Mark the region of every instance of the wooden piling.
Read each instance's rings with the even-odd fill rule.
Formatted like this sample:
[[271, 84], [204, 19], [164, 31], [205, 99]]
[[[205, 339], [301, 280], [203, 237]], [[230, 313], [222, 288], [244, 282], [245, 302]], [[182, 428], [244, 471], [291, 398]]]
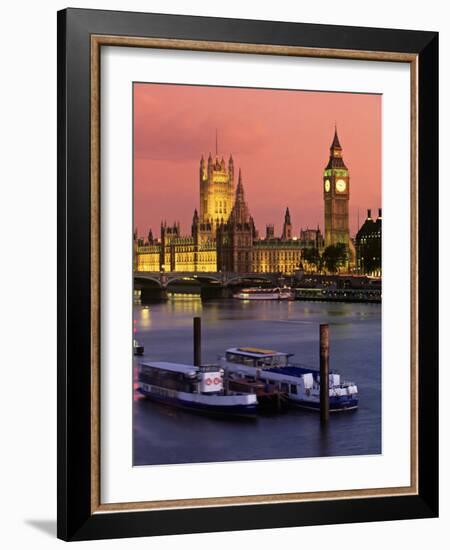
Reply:
[[193, 362], [195, 366], [201, 366], [201, 317], [194, 317], [193, 320]]
[[329, 419], [329, 324], [321, 324], [320, 327], [320, 419], [322, 423], [327, 423]]

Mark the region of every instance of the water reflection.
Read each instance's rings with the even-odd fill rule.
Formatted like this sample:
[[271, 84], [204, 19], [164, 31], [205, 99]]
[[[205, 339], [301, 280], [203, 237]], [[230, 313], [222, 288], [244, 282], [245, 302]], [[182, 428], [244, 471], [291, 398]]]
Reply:
[[318, 367], [318, 339], [319, 323], [330, 323], [331, 351], [330, 366], [341, 373], [344, 379], [354, 380], [358, 385], [362, 404], [357, 412], [331, 415], [329, 428], [325, 432], [321, 429], [318, 414], [300, 410], [290, 410], [287, 414], [262, 416], [254, 423], [224, 422], [159, 405], [136, 397], [134, 409], [134, 464], [156, 464], [345, 455], [372, 454], [381, 452], [381, 306], [374, 304], [351, 304], [303, 302], [244, 302], [231, 299], [201, 300], [199, 295], [177, 294], [162, 302], [134, 306], [138, 330], [137, 339], [145, 345], [145, 359], [185, 362], [192, 362], [192, 318], [198, 314], [203, 318], [202, 357], [204, 362], [214, 362], [226, 348], [234, 346], [256, 346], [282, 350], [296, 354], [294, 360], [307, 365]]
[[150, 328], [151, 326], [151, 314], [149, 306], [143, 306], [140, 311], [140, 326], [143, 328]]

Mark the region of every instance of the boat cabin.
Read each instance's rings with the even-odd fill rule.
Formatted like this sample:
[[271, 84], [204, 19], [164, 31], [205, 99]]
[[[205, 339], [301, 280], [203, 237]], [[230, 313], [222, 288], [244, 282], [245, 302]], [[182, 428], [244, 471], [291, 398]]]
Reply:
[[197, 366], [165, 362], [154, 362], [150, 363], [140, 363], [138, 377], [140, 382], [147, 384], [177, 391], [192, 393], [208, 393], [219, 392], [223, 390], [223, 369], [215, 365], [207, 366]]
[[284, 367], [289, 364], [289, 359], [293, 354], [258, 348], [250, 347], [246, 347], [244, 348], [230, 348], [226, 350], [225, 357], [226, 361], [230, 363], [234, 363], [257, 368], [265, 368]]

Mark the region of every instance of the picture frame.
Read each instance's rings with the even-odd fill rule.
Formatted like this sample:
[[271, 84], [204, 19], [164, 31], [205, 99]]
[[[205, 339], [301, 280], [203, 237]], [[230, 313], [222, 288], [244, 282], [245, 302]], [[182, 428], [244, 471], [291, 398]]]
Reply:
[[[438, 513], [438, 187], [438, 34], [434, 32], [368, 28], [78, 9], [58, 11], [58, 537], [64, 540], [77, 540], [190, 533], [436, 517]], [[101, 502], [100, 375], [101, 249], [100, 220], [102, 213], [100, 186], [100, 51], [105, 46], [267, 55], [280, 59], [284, 56], [395, 62], [409, 64], [411, 72], [411, 194], [408, 198], [411, 210], [411, 483], [408, 487], [245, 496], [161, 501], [129, 502], [110, 505]]]

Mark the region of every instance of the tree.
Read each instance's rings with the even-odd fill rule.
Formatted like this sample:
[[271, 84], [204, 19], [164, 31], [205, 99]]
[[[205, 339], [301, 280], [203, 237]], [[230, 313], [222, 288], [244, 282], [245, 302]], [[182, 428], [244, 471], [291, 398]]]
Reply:
[[303, 248], [302, 251], [302, 258], [306, 263], [319, 269], [321, 264], [321, 258], [318, 249], [314, 247], [315, 248]]
[[348, 254], [347, 247], [342, 243], [338, 243], [335, 245], [331, 245], [325, 248], [322, 255], [322, 261], [326, 269], [331, 273], [336, 273], [340, 267], [347, 264], [348, 260]]

